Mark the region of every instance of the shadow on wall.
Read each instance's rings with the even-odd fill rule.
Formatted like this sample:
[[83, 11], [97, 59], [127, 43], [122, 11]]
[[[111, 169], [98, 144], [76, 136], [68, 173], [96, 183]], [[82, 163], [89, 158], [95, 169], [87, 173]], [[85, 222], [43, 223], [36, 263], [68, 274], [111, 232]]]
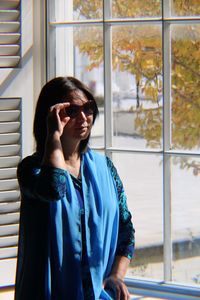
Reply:
[[16, 68], [11, 69], [11, 70], [8, 75], [3, 81], [0, 86], [0, 97], [3, 94], [12, 82], [13, 81], [14, 81], [17, 76], [25, 66], [32, 57], [33, 55], [33, 47], [31, 46], [24, 55], [21, 59], [21, 61], [18, 67]]

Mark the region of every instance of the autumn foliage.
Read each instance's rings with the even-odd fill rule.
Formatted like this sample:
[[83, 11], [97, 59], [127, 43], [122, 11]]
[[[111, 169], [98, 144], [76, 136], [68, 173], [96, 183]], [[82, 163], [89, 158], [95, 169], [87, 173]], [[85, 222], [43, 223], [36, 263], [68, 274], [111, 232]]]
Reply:
[[[171, 149], [199, 150], [200, 145], [200, 24], [186, 22], [171, 25], [171, 99], [162, 99], [163, 80], [162, 49], [163, 45], [162, 40], [162, 22], [122, 24], [112, 26], [112, 60], [113, 70], [117, 70], [121, 72], [127, 72], [134, 75], [136, 80], [136, 92], [137, 105], [135, 109], [136, 118], [135, 125], [137, 132], [146, 140], [149, 147], [162, 148], [162, 139], [163, 101], [170, 101], [171, 105]], [[156, 17], [162, 19], [162, 4], [160, 0], [112, 0], [112, 18], [149, 18]], [[88, 70], [98, 67], [103, 61], [103, 31], [101, 26], [88, 26], [86, 30], [84, 26], [75, 32], [75, 42], [78, 47], [80, 52], [86, 54], [90, 59], [91, 63], [87, 66]], [[97, 0], [89, 1], [74, 0], [74, 8], [76, 15], [83, 19], [102, 19], [103, 15], [102, 1]], [[195, 16], [200, 15], [200, 8], [199, 1], [193, 0], [171, 0], [171, 15], [176, 17]], [[145, 99], [152, 102], [152, 108], [145, 109], [140, 99], [141, 95]]]

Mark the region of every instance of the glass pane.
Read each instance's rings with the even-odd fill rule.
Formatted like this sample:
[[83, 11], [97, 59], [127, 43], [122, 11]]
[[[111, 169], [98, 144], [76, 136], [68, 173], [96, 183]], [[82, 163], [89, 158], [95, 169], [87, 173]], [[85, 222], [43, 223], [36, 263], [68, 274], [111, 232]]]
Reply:
[[92, 146], [99, 146], [103, 147], [104, 143], [103, 139], [104, 137], [104, 92], [103, 69], [103, 31], [101, 26], [85, 26], [81, 27], [68, 27], [64, 28], [58, 27], [56, 30], [56, 76], [75, 76], [89, 87], [96, 99], [100, 113], [93, 128], [91, 142]]
[[172, 47], [172, 148], [174, 149], [191, 150], [196, 151], [200, 149], [200, 71], [200, 24], [179, 24], [177, 25], [171, 25]]
[[171, 0], [171, 12], [172, 16], [196, 16], [200, 15], [200, 5], [199, 1], [195, 0]]
[[112, 17], [115, 18], [131, 18], [150, 17], [156, 17], [161, 16], [161, 0], [112, 0]]
[[199, 189], [200, 160], [200, 157], [190, 157], [174, 157], [172, 160], [172, 175], [171, 179], [172, 187], [172, 229], [173, 251], [173, 267], [172, 272], [174, 281], [190, 284], [200, 284], [200, 272], [199, 274], [200, 266], [200, 229], [199, 222], [200, 212]]
[[148, 155], [121, 153], [113, 153], [113, 160], [124, 186], [127, 197], [127, 201], [130, 212], [131, 210], [134, 225], [136, 232], [136, 242], [135, 259], [133, 259], [127, 274], [128, 277], [134, 276], [139, 277], [143, 277], [155, 279], [163, 279], [163, 232], [162, 213], [163, 209], [162, 204], [162, 159], [160, 155]]
[[98, 19], [102, 19], [103, 17], [103, 0], [87, 0], [85, 1], [81, 0], [57, 0], [55, 1], [56, 9], [56, 20], [59, 21], [79, 20]]
[[112, 94], [113, 94], [114, 145], [118, 147], [122, 145], [126, 147], [131, 147], [136, 149], [153, 148], [159, 149], [162, 148], [162, 58], [162, 40], [161, 25], [154, 25], [140, 24], [142, 25], [124, 26], [114, 26], [112, 30], [112, 48], [113, 70], [112, 78], [113, 86]]

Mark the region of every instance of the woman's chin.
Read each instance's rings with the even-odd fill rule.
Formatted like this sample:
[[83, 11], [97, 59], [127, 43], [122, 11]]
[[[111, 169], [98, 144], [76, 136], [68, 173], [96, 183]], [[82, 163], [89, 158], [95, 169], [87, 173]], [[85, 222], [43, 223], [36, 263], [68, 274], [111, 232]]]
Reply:
[[89, 129], [80, 129], [82, 130], [77, 130], [75, 134], [76, 139], [77, 138], [80, 138], [80, 140], [84, 140], [85, 139], [89, 136], [90, 132], [90, 131], [87, 130]]

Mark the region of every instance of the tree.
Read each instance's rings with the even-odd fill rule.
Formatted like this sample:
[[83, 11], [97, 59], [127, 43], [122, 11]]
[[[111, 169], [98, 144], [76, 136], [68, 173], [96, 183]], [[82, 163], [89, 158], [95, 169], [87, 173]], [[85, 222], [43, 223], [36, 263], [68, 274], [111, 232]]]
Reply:
[[[136, 96], [137, 100], [136, 119], [135, 123], [138, 133], [145, 138], [147, 142], [147, 146], [154, 147], [161, 147], [162, 139], [162, 103], [160, 103], [162, 88], [162, 40], [161, 25], [158, 24], [154, 25], [133, 25], [113, 26], [112, 35], [112, 57], [113, 69], [128, 72], [136, 77], [137, 94]], [[200, 26], [197, 24], [186, 24], [172, 25], [172, 73], [171, 77], [172, 85], [172, 149], [199, 149], [200, 145], [200, 48]], [[78, 47], [80, 52], [85, 54], [90, 58], [91, 62], [88, 66], [88, 70], [99, 66], [103, 60], [103, 33], [101, 27], [87, 27], [87, 31], [83, 28], [77, 30], [75, 36], [75, 42]], [[145, 16], [150, 17], [161, 15], [161, 0], [112, 0], [112, 13], [114, 18], [131, 17], [141, 17]], [[89, 1], [74, 0], [74, 8], [78, 13], [80, 18], [102, 18], [102, 1], [95, 0]], [[200, 14], [200, 6], [196, 0], [172, 0], [172, 13], [179, 16], [196, 15]], [[192, 167], [196, 176], [200, 171], [200, 165], [189, 160], [184, 160], [180, 167]], [[151, 109], [144, 109], [140, 101], [141, 94], [154, 104]]]

